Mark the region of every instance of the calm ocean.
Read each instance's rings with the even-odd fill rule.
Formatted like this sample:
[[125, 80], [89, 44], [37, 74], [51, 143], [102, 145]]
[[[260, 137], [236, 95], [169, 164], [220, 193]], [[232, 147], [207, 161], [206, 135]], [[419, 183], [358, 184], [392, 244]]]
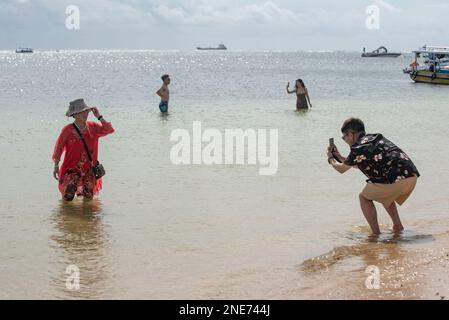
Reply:
[[[359, 53], [325, 52], [63, 51], [23, 55], [2, 51], [0, 55], [0, 182], [0, 298], [104, 298], [195, 299], [235, 298], [254, 299], [366, 296], [373, 297], [363, 289], [368, 265], [379, 265], [385, 286], [378, 294], [383, 297], [399, 295], [394, 282], [400, 272], [396, 263], [415, 267], [426, 261], [408, 257], [423, 246], [439, 252], [438, 238], [447, 239], [449, 198], [447, 184], [449, 180], [447, 139], [449, 112], [447, 87], [413, 83], [402, 71], [412, 60], [411, 53], [395, 59], [362, 59]], [[330, 136], [344, 154], [348, 152], [339, 130], [343, 121], [350, 116], [362, 117], [369, 133], [381, 132], [408, 153], [421, 173], [415, 193], [399, 211], [407, 231], [398, 240], [386, 232], [378, 242], [370, 242], [369, 231], [358, 204], [358, 194], [364, 186], [365, 177], [356, 170], [341, 176], [328, 166], [325, 152]], [[116, 132], [100, 141], [100, 159], [107, 171], [100, 196], [91, 202], [62, 203], [52, 173], [52, 151], [61, 128], [70, 121], [65, 114], [69, 101], [84, 97], [87, 103], [98, 107], [106, 119], [112, 122]], [[279, 129], [279, 169], [274, 176], [260, 176], [257, 166], [240, 165], [184, 166], [171, 164], [169, 154], [174, 143], [168, 140], [173, 129], [192, 130], [193, 121], [201, 121], [203, 128], [230, 129]], [[286, 94], [285, 85], [301, 77], [308, 88], [314, 109], [305, 113], [295, 112], [296, 97]], [[160, 116], [156, 94], [164, 72], [172, 76], [169, 116]], [[66, 288], [66, 267], [76, 265], [80, 271], [80, 289], [74, 292]], [[390, 221], [385, 211], [378, 210], [383, 230], [388, 231]], [[407, 297], [421, 294], [415, 286], [414, 292], [399, 292]]]

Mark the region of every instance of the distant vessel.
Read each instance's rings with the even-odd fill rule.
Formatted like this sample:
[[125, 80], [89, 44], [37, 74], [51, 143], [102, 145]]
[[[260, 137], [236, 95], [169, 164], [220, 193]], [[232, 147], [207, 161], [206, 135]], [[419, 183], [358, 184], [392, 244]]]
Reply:
[[362, 57], [398, 57], [402, 55], [401, 53], [394, 53], [388, 52], [387, 48], [383, 46], [382, 46], [377, 49], [371, 52], [367, 53], [366, 52], [364, 47], [363, 50]]
[[449, 47], [433, 46], [425, 46], [413, 52], [415, 54], [415, 58], [408, 68], [404, 69], [403, 72], [409, 75], [412, 80], [419, 83], [445, 84], [449, 86]]
[[33, 53], [33, 49], [29, 48], [18, 48], [20, 49], [16, 49], [16, 53]]
[[197, 47], [197, 50], [227, 50], [227, 47], [223, 44], [221, 44], [217, 47]]

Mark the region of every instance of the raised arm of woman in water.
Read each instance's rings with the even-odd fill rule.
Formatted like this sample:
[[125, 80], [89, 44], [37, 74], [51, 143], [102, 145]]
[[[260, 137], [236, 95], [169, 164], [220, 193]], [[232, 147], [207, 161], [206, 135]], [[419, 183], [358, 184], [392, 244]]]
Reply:
[[288, 94], [296, 93], [296, 89], [291, 91], [289, 90], [290, 82], [288, 82], [286, 89]]
[[98, 135], [98, 137], [103, 137], [112, 133], [115, 131], [110, 122], [107, 122], [96, 107], [92, 107], [92, 111], [94, 115], [100, 122], [101, 123], [93, 123], [93, 130], [94, 134]]

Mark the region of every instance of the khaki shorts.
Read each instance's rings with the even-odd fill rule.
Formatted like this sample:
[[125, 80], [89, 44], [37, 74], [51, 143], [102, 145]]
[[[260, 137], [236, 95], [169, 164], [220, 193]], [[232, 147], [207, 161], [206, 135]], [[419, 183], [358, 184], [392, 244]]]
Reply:
[[390, 184], [368, 183], [363, 190], [361, 194], [364, 198], [381, 203], [388, 206], [395, 202], [401, 205], [407, 200], [413, 191], [416, 185], [417, 181], [417, 177], [415, 176]]

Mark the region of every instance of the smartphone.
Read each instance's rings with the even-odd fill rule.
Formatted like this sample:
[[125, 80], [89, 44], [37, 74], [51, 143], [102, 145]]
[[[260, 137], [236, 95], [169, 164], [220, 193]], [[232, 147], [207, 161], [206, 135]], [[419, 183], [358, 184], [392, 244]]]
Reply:
[[[332, 155], [333, 153], [334, 152], [336, 148], [334, 140], [334, 138], [330, 138], [329, 141], [329, 145], [331, 149]], [[339, 157], [335, 157], [335, 155], [333, 155], [335, 160], [340, 163], [342, 162], [337, 158]]]

